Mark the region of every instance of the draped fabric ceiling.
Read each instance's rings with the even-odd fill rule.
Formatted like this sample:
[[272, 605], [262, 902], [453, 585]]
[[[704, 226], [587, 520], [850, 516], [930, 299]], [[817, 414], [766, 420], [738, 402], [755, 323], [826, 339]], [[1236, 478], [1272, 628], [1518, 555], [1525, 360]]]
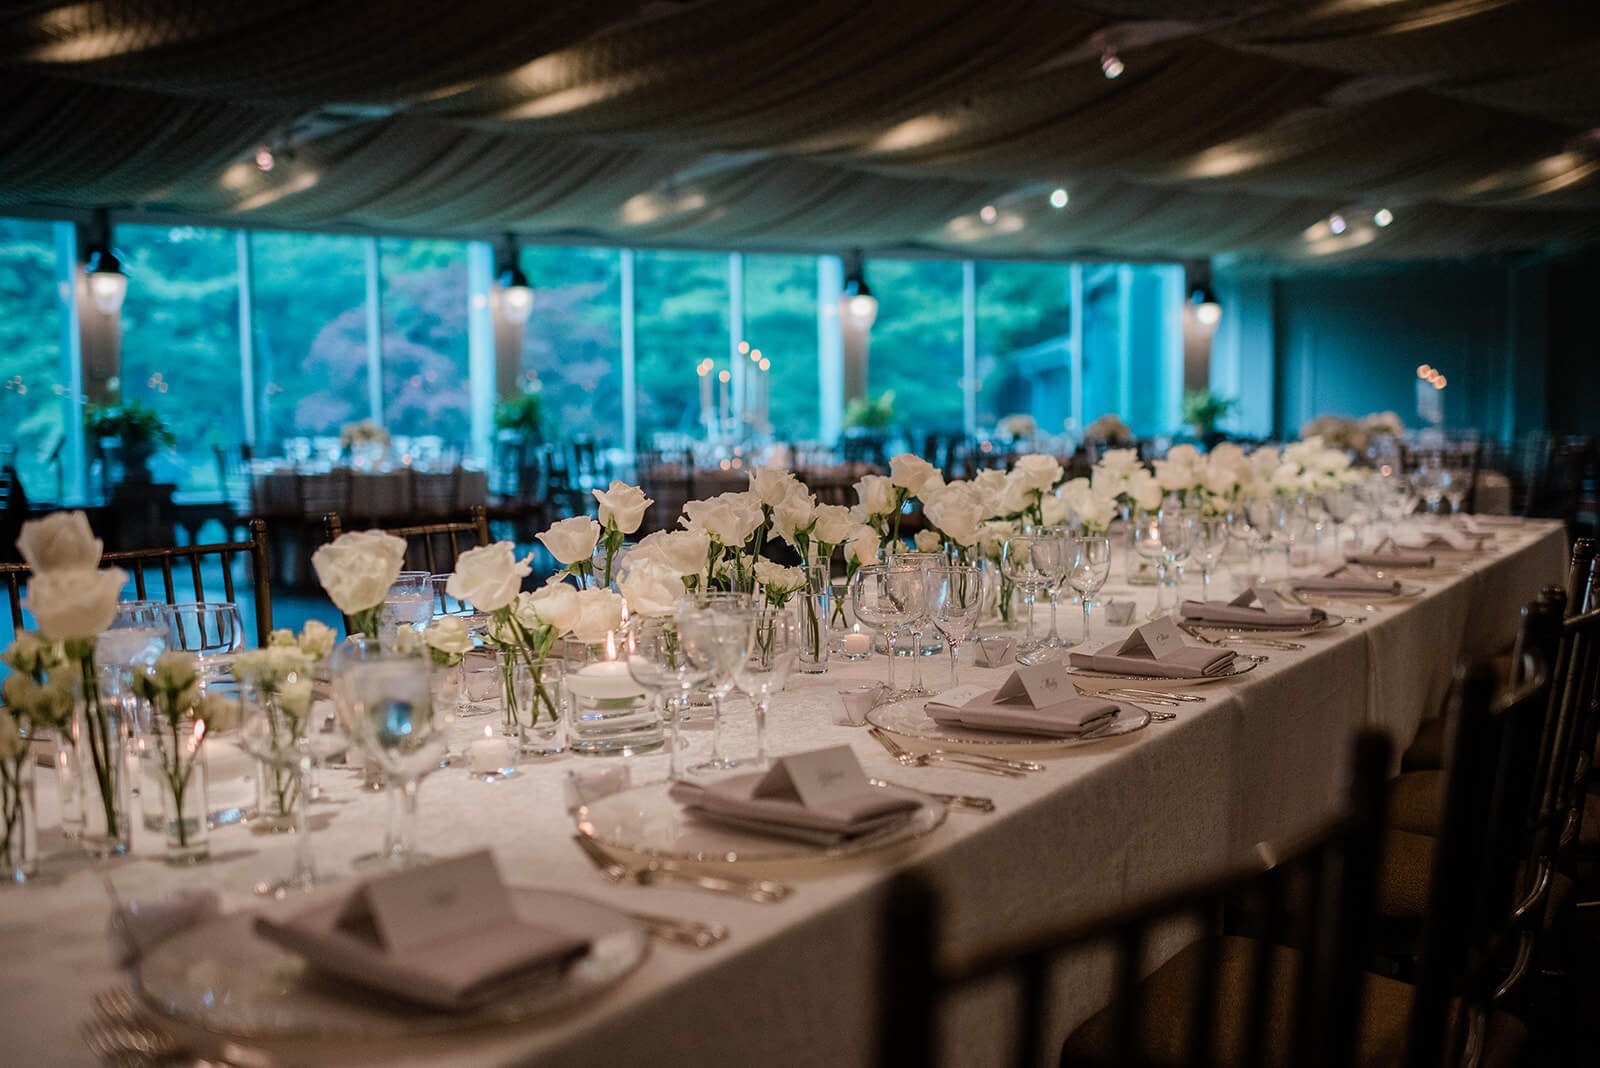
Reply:
[[[385, 5], [334, 0], [36, 0], [2, 6], [0, 39], [0, 208], [46, 211], [110, 206], [123, 216], [196, 217], [246, 226], [350, 229], [653, 245], [814, 250], [946, 250], [973, 256], [1245, 257], [1330, 262], [1579, 246], [1600, 236], [1600, 3], [1588, 0], [663, 0], [417, 0]], [[1100, 61], [1109, 47], [1127, 69], [1107, 80]], [[270, 173], [253, 162], [262, 145], [277, 148]], [[1071, 193], [1063, 211], [1047, 203], [1057, 185]], [[1387, 230], [1370, 221], [1380, 206], [1395, 213]], [[1333, 212], [1349, 222], [1342, 235], [1329, 230]]]

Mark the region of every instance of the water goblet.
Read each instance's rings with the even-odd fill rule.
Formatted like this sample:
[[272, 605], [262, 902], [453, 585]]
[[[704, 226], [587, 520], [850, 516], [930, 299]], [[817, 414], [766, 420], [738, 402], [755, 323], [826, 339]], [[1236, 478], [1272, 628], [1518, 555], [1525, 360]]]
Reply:
[[633, 680], [660, 702], [662, 714], [669, 730], [669, 779], [676, 781], [682, 777], [680, 765], [680, 712], [690, 693], [706, 681], [709, 671], [686, 655], [674, 617], [652, 618], [636, 614], [625, 627], [623, 638], [624, 661]]
[[689, 768], [692, 774], [707, 774], [741, 767], [741, 762], [726, 757], [723, 751], [724, 703], [734, 687], [737, 668], [750, 653], [757, 614], [752, 595], [741, 592], [705, 592], [686, 596], [675, 613], [678, 633], [685, 657], [703, 669], [713, 708], [711, 752], [708, 759]]
[[886, 681], [891, 698], [902, 693], [895, 688], [894, 667], [897, 656], [898, 633], [901, 627], [921, 613], [924, 594], [922, 568], [892, 563], [862, 566], [852, 581], [851, 601], [858, 620], [884, 633], [888, 644], [887, 671]]
[[1157, 573], [1156, 602], [1148, 617], [1153, 619], [1163, 614], [1166, 586], [1167, 551], [1162, 539], [1162, 529], [1159, 513], [1145, 513], [1133, 520], [1132, 544], [1136, 554], [1155, 566]]
[[1458, 515], [1464, 511], [1464, 503], [1472, 488], [1473, 474], [1470, 466], [1452, 466], [1446, 469], [1443, 492], [1450, 505], [1451, 515]]
[[[917, 614], [910, 619], [906, 625], [911, 634], [911, 679], [902, 696], [931, 696], [932, 692], [922, 685], [921, 660], [923, 653], [925, 626], [929, 622], [925, 603], [919, 601]], [[892, 564], [917, 567], [925, 572], [948, 562], [948, 556], [942, 552], [914, 551], [897, 551], [891, 555]]]
[[1164, 610], [1165, 592], [1158, 590], [1158, 604], [1152, 619], [1168, 611], [1176, 611], [1181, 598], [1180, 584], [1183, 564], [1189, 557], [1193, 544], [1197, 515], [1177, 502], [1175, 498], [1163, 506], [1157, 516], [1161, 544], [1164, 551], [1164, 566], [1161, 572], [1163, 584], [1172, 588], [1173, 600], [1171, 608]]
[[1341, 555], [1344, 550], [1343, 528], [1351, 520], [1357, 509], [1358, 503], [1355, 493], [1348, 487], [1341, 486], [1324, 492], [1321, 497], [1322, 505], [1334, 525], [1334, 543], [1335, 555]]
[[1195, 520], [1192, 529], [1192, 539], [1188, 557], [1200, 566], [1202, 581], [1202, 600], [1209, 600], [1212, 574], [1228, 548], [1229, 533], [1227, 520], [1220, 516], [1202, 516]]
[[1081, 641], [1087, 643], [1091, 633], [1092, 600], [1109, 578], [1111, 563], [1111, 540], [1105, 535], [1086, 535], [1071, 539], [1069, 546], [1069, 564], [1066, 578], [1068, 583], [1081, 597], [1083, 612], [1083, 632]]
[[735, 668], [735, 681], [738, 689], [748, 697], [754, 705], [755, 723], [756, 767], [766, 767], [766, 727], [772, 693], [782, 690], [799, 657], [801, 632], [796, 614], [791, 607], [778, 608], [768, 605], [758, 611], [749, 653]]
[[1060, 537], [1039, 533], [1011, 535], [1003, 544], [1001, 564], [1004, 576], [1023, 591], [1027, 623], [1024, 643], [1019, 648], [1017, 658], [1020, 663], [1033, 664], [1049, 660], [1048, 654], [1040, 655], [1045, 645], [1034, 637], [1033, 609], [1038, 591], [1046, 588], [1062, 570], [1063, 547]]
[[948, 643], [950, 655], [950, 686], [958, 686], [958, 661], [959, 647], [972, 637], [979, 620], [982, 604], [982, 573], [977, 567], [945, 566], [930, 569], [924, 574], [926, 594], [927, 614]]
[[401, 571], [389, 588], [382, 606], [378, 627], [380, 639], [386, 644], [392, 644], [397, 631], [404, 626], [418, 631], [426, 626], [434, 615], [434, 602], [432, 576], [427, 571]]

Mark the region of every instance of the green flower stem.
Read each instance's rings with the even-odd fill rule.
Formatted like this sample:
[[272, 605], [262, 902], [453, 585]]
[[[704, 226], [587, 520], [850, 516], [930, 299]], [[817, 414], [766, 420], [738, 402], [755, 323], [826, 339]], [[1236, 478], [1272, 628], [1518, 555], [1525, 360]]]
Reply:
[[26, 811], [23, 805], [22, 782], [24, 763], [31, 758], [31, 753], [25, 745], [21, 752], [0, 766], [0, 786], [4, 789], [3, 806], [0, 816], [3, 821], [3, 834], [0, 838], [0, 856], [8, 867], [15, 867], [21, 863], [22, 858], [13, 856], [14, 845], [20, 851], [22, 842], [26, 841]]
[[111, 764], [110, 732], [112, 728], [100, 699], [97, 673], [91, 640], [79, 657], [81, 684], [85, 705], [85, 723], [88, 734], [91, 759], [100, 792], [107, 837], [116, 839], [119, 824], [114, 786], [114, 775], [116, 771]]
[[352, 613], [349, 618], [348, 630], [351, 635], [362, 635], [372, 638], [377, 638], [382, 608], [380, 604]]

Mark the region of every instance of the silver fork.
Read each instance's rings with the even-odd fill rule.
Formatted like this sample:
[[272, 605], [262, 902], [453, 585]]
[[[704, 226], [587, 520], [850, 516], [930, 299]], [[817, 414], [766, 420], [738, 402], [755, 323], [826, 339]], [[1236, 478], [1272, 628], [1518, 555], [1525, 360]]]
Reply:
[[[80, 1033], [92, 1052], [100, 1059], [119, 1068], [142, 1068], [162, 1064], [181, 1063], [199, 1068], [206, 1066], [225, 1068], [229, 1062], [202, 1058], [172, 1034], [156, 1026], [127, 990], [120, 988], [109, 988], [96, 994], [93, 1000], [95, 1015], [81, 1025]], [[266, 1058], [252, 1056], [244, 1059], [252, 1065], [270, 1065]]]
[[[1186, 627], [1181, 627], [1190, 635], [1203, 643], [1215, 647], [1226, 647], [1225, 643], [1218, 639], [1190, 629]], [[1270, 661], [1270, 656], [1240, 652], [1235, 652], [1237, 657], [1256, 663], [1265, 663]]]
[[1192, 636], [1206, 643], [1215, 645], [1234, 644], [1242, 644], [1287, 651], [1297, 651], [1306, 649], [1306, 644], [1286, 640], [1229, 633], [1220, 635], [1208, 635], [1200, 629], [1188, 624], [1180, 624], [1180, 628]]
[[876, 727], [868, 729], [871, 734], [900, 765], [908, 767], [945, 766], [957, 769], [1013, 778], [1023, 778], [1028, 773], [995, 764], [986, 763], [976, 759], [968, 759], [940, 752], [914, 753], [901, 746]]
[[729, 935], [729, 928], [719, 923], [707, 923], [650, 913], [630, 912], [630, 916], [644, 926], [648, 934], [662, 941], [698, 949], [707, 949], [725, 940]]
[[[954, 752], [936, 748], [928, 751], [930, 755], [935, 755], [974, 761], [978, 761], [1020, 772], [1041, 772], [1045, 770], [1045, 765], [1032, 761], [1006, 758], [991, 754], [972, 752]], [[887, 732], [883, 732], [880, 727], [871, 728], [887, 737]], [[902, 751], [907, 751], [904, 747], [900, 747]]]
[[587, 835], [579, 833], [572, 836], [578, 845], [605, 877], [614, 883], [648, 886], [671, 881], [708, 891], [742, 898], [759, 903], [777, 903], [792, 894], [792, 888], [785, 884], [768, 880], [754, 880], [704, 875], [688, 872], [666, 862], [653, 861], [643, 867], [635, 868], [621, 864], [600, 845]]
[[1142, 699], [1180, 703], [1204, 703], [1205, 697], [1174, 691], [1155, 690], [1131, 687], [1112, 687], [1099, 691], [1099, 693], [1125, 697], [1137, 702]]
[[[995, 811], [995, 803], [991, 798], [979, 795], [945, 793], [923, 790], [913, 787], [895, 787], [902, 789], [914, 790], [933, 798], [951, 807], [962, 808], [978, 812], [989, 813]], [[881, 787], [894, 787], [897, 786], [880, 779], [869, 779], [873, 785]]]

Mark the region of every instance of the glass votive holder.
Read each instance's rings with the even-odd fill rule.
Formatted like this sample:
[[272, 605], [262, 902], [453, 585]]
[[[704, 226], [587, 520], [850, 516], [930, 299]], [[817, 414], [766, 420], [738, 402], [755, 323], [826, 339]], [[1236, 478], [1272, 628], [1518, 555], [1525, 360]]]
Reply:
[[520, 744], [516, 735], [509, 734], [490, 723], [484, 726], [465, 747], [465, 761], [471, 778], [487, 782], [492, 782], [514, 776], [517, 772]]
[[872, 654], [873, 646], [873, 635], [865, 630], [860, 623], [855, 623], [834, 637], [834, 655], [851, 662], [868, 659]]
[[484, 649], [469, 651], [464, 655], [461, 667], [461, 698], [457, 715], [463, 718], [499, 713], [503, 695], [503, 680], [500, 668], [492, 651]]

